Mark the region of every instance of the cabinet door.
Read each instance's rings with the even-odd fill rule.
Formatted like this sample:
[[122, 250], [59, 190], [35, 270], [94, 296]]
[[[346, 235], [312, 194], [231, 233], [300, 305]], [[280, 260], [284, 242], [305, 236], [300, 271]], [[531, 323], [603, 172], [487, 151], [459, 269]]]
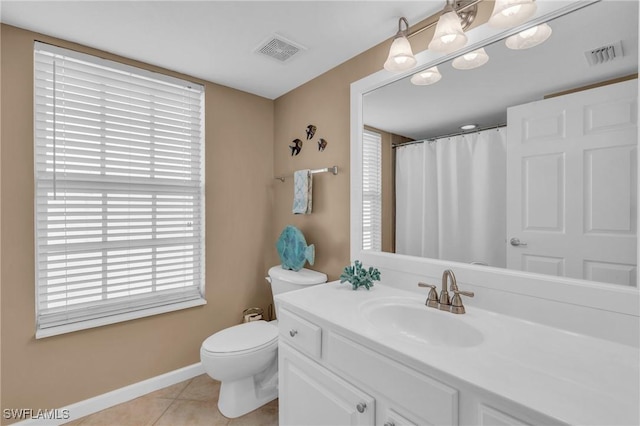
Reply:
[[375, 402], [373, 398], [293, 349], [285, 343], [281, 343], [279, 347], [279, 419], [280, 425], [374, 425]]

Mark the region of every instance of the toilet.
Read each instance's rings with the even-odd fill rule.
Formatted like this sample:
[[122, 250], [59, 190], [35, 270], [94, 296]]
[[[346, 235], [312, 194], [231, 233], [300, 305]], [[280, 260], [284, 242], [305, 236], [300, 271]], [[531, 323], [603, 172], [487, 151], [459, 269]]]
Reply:
[[[200, 352], [201, 363], [209, 376], [221, 382], [218, 404], [219, 411], [228, 418], [237, 418], [273, 400], [278, 397], [277, 378], [277, 359], [278, 337], [277, 320], [269, 322], [261, 320], [236, 325], [220, 331], [207, 338], [202, 344]], [[302, 289], [309, 286], [325, 283], [328, 279], [325, 274], [303, 268], [299, 271], [285, 270], [280, 265], [270, 268], [268, 280], [271, 284], [272, 295]]]

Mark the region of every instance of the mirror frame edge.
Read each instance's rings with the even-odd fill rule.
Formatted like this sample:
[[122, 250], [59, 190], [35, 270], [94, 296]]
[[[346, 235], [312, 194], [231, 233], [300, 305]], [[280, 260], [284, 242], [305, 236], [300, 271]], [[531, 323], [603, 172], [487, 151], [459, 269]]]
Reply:
[[[474, 265], [451, 261], [410, 256], [392, 253], [366, 251], [362, 250], [362, 165], [361, 161], [363, 118], [363, 94], [408, 76], [420, 70], [443, 63], [460, 55], [504, 38], [534, 24], [545, 22], [594, 3], [600, 0], [574, 0], [568, 3], [537, 2], [543, 6], [535, 18], [520, 26], [506, 31], [494, 30], [483, 24], [468, 34], [470, 41], [467, 47], [451, 54], [439, 57], [426, 50], [415, 55], [418, 62], [418, 67], [401, 74], [392, 74], [382, 69], [351, 84], [351, 112], [350, 175], [351, 182], [350, 209], [350, 251], [351, 263], [357, 259], [365, 264], [402, 273], [407, 273], [437, 280], [444, 269], [454, 268], [459, 281], [469, 283], [475, 286], [563, 303], [567, 303], [640, 317], [640, 282], [636, 275], [636, 287], [613, 286], [609, 284], [499, 268]], [[637, 242], [637, 266], [640, 258], [640, 238]], [[636, 219], [640, 226], [640, 214]], [[640, 195], [640, 184], [637, 191]]]

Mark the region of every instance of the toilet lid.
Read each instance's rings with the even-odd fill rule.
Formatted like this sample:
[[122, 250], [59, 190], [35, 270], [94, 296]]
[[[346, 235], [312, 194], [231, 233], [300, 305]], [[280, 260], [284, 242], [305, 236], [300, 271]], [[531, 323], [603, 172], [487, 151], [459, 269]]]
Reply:
[[252, 349], [257, 349], [277, 339], [278, 335], [278, 328], [275, 326], [265, 321], [254, 321], [230, 327], [215, 333], [204, 341], [202, 346], [206, 351], [216, 353], [225, 353], [246, 351]]

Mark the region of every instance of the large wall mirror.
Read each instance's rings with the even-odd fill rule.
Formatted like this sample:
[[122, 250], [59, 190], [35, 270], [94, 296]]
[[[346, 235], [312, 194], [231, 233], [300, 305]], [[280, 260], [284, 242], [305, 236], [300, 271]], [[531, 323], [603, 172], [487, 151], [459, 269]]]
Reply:
[[[638, 1], [601, 1], [555, 13], [547, 23], [553, 32], [545, 42], [529, 49], [513, 50], [496, 34], [483, 47], [490, 60], [476, 69], [456, 69], [451, 62], [424, 61], [425, 68], [437, 64], [441, 79], [430, 85], [412, 85], [410, 74], [395, 80], [389, 78], [373, 90], [363, 92], [353, 107], [363, 137], [356, 169], [362, 176], [359, 243], [363, 253], [385, 252], [400, 255], [472, 265], [474, 270], [500, 268], [626, 288], [637, 287], [638, 165], [637, 145]], [[461, 130], [462, 125], [476, 125], [472, 131]]]

